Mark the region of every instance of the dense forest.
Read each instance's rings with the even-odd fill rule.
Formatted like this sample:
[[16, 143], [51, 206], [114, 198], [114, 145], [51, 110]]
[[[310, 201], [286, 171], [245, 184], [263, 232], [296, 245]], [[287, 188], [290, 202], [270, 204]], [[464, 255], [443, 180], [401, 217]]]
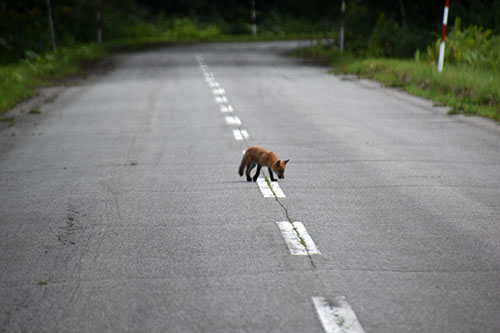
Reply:
[[[93, 42], [96, 38], [96, 9], [99, 2], [102, 14], [103, 37], [105, 41], [138, 37], [142, 35], [157, 34], [159, 29], [167, 29], [172, 20], [182, 18], [200, 27], [215, 27], [217, 32], [226, 35], [244, 35], [250, 33], [250, 1], [245, 0], [78, 0], [50, 0], [57, 46], [69, 46], [79, 43]], [[352, 52], [360, 54], [364, 52], [386, 56], [412, 56], [416, 49], [422, 49], [436, 38], [440, 32], [444, 1], [425, 0], [419, 1], [397, 0], [366, 1], [360, 0], [346, 0], [346, 47]], [[340, 1], [324, 0], [256, 0], [257, 20], [259, 34], [273, 35], [279, 37], [329, 34], [333, 36], [337, 34], [340, 18]], [[0, 64], [16, 61], [32, 53], [42, 53], [51, 50], [47, 0], [26, 0], [20, 1], [0, 0]], [[500, 33], [500, 2], [495, 0], [461, 1], [452, 0], [450, 4], [450, 25], [460, 16], [462, 27], [475, 26], [491, 29], [493, 33]]]

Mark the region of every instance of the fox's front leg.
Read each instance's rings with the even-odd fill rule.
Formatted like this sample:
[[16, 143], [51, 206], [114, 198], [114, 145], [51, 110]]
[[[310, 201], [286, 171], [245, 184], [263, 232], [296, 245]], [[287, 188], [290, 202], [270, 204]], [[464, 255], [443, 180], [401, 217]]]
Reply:
[[268, 169], [271, 181], [277, 181], [274, 177], [273, 172], [271, 168], [272, 167], [268, 167]]
[[255, 183], [257, 179], [260, 174], [261, 166], [259, 165], [258, 164], [256, 172], [253, 178], [253, 180]]

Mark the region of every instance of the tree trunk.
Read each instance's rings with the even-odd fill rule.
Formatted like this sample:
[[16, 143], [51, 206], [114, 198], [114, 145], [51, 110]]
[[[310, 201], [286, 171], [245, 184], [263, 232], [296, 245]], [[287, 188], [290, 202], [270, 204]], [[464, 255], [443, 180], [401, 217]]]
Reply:
[[47, 0], [48, 14], [49, 22], [51, 37], [51, 41], [53, 52], [56, 53], [56, 44], [54, 27], [52, 15], [52, 11], [51, 4], [50, 0]]
[[407, 29], [406, 28], [406, 16], [405, 9], [404, 5], [403, 0], [399, 0], [401, 15], [401, 21], [403, 30]]

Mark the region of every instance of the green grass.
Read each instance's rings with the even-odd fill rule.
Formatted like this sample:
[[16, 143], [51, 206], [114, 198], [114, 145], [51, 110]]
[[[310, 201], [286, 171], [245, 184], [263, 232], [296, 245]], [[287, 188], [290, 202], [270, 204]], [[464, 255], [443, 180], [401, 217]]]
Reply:
[[87, 62], [102, 57], [108, 53], [107, 48], [98, 46], [95, 44], [83, 44], [73, 47], [60, 49], [57, 54], [48, 53], [44, 55], [28, 54], [27, 58], [17, 63], [0, 67], [0, 114], [1, 114], [21, 101], [35, 95], [35, 88], [51, 84], [63, 78], [80, 73], [82, 70], [82, 65]]
[[438, 104], [446, 105], [452, 107], [451, 114], [461, 113], [467, 115], [474, 115], [491, 118], [500, 123], [500, 73], [477, 66], [472, 66], [464, 64], [445, 64], [443, 72], [439, 74], [434, 63], [419, 61], [411, 59], [386, 59], [375, 58], [361, 59], [346, 55], [341, 55], [334, 49], [318, 46], [294, 52], [294, 55], [308, 57], [332, 67], [332, 71], [336, 73], [348, 73], [376, 80], [390, 87], [398, 87], [410, 93], [432, 100]]
[[8, 126], [11, 127], [15, 124], [15, 119], [12, 117], [1, 117], [0, 120], [1, 122], [5, 122], [8, 123]]
[[30, 114], [39, 114], [41, 113], [40, 108], [39, 106], [36, 106], [30, 110], [29, 113]]

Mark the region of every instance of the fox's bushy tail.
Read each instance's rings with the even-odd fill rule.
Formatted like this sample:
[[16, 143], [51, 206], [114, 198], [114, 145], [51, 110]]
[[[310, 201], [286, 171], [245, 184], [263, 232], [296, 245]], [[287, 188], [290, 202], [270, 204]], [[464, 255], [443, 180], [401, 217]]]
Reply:
[[245, 167], [247, 163], [248, 157], [247, 153], [246, 151], [241, 161], [238, 172], [240, 176], [243, 176]]

